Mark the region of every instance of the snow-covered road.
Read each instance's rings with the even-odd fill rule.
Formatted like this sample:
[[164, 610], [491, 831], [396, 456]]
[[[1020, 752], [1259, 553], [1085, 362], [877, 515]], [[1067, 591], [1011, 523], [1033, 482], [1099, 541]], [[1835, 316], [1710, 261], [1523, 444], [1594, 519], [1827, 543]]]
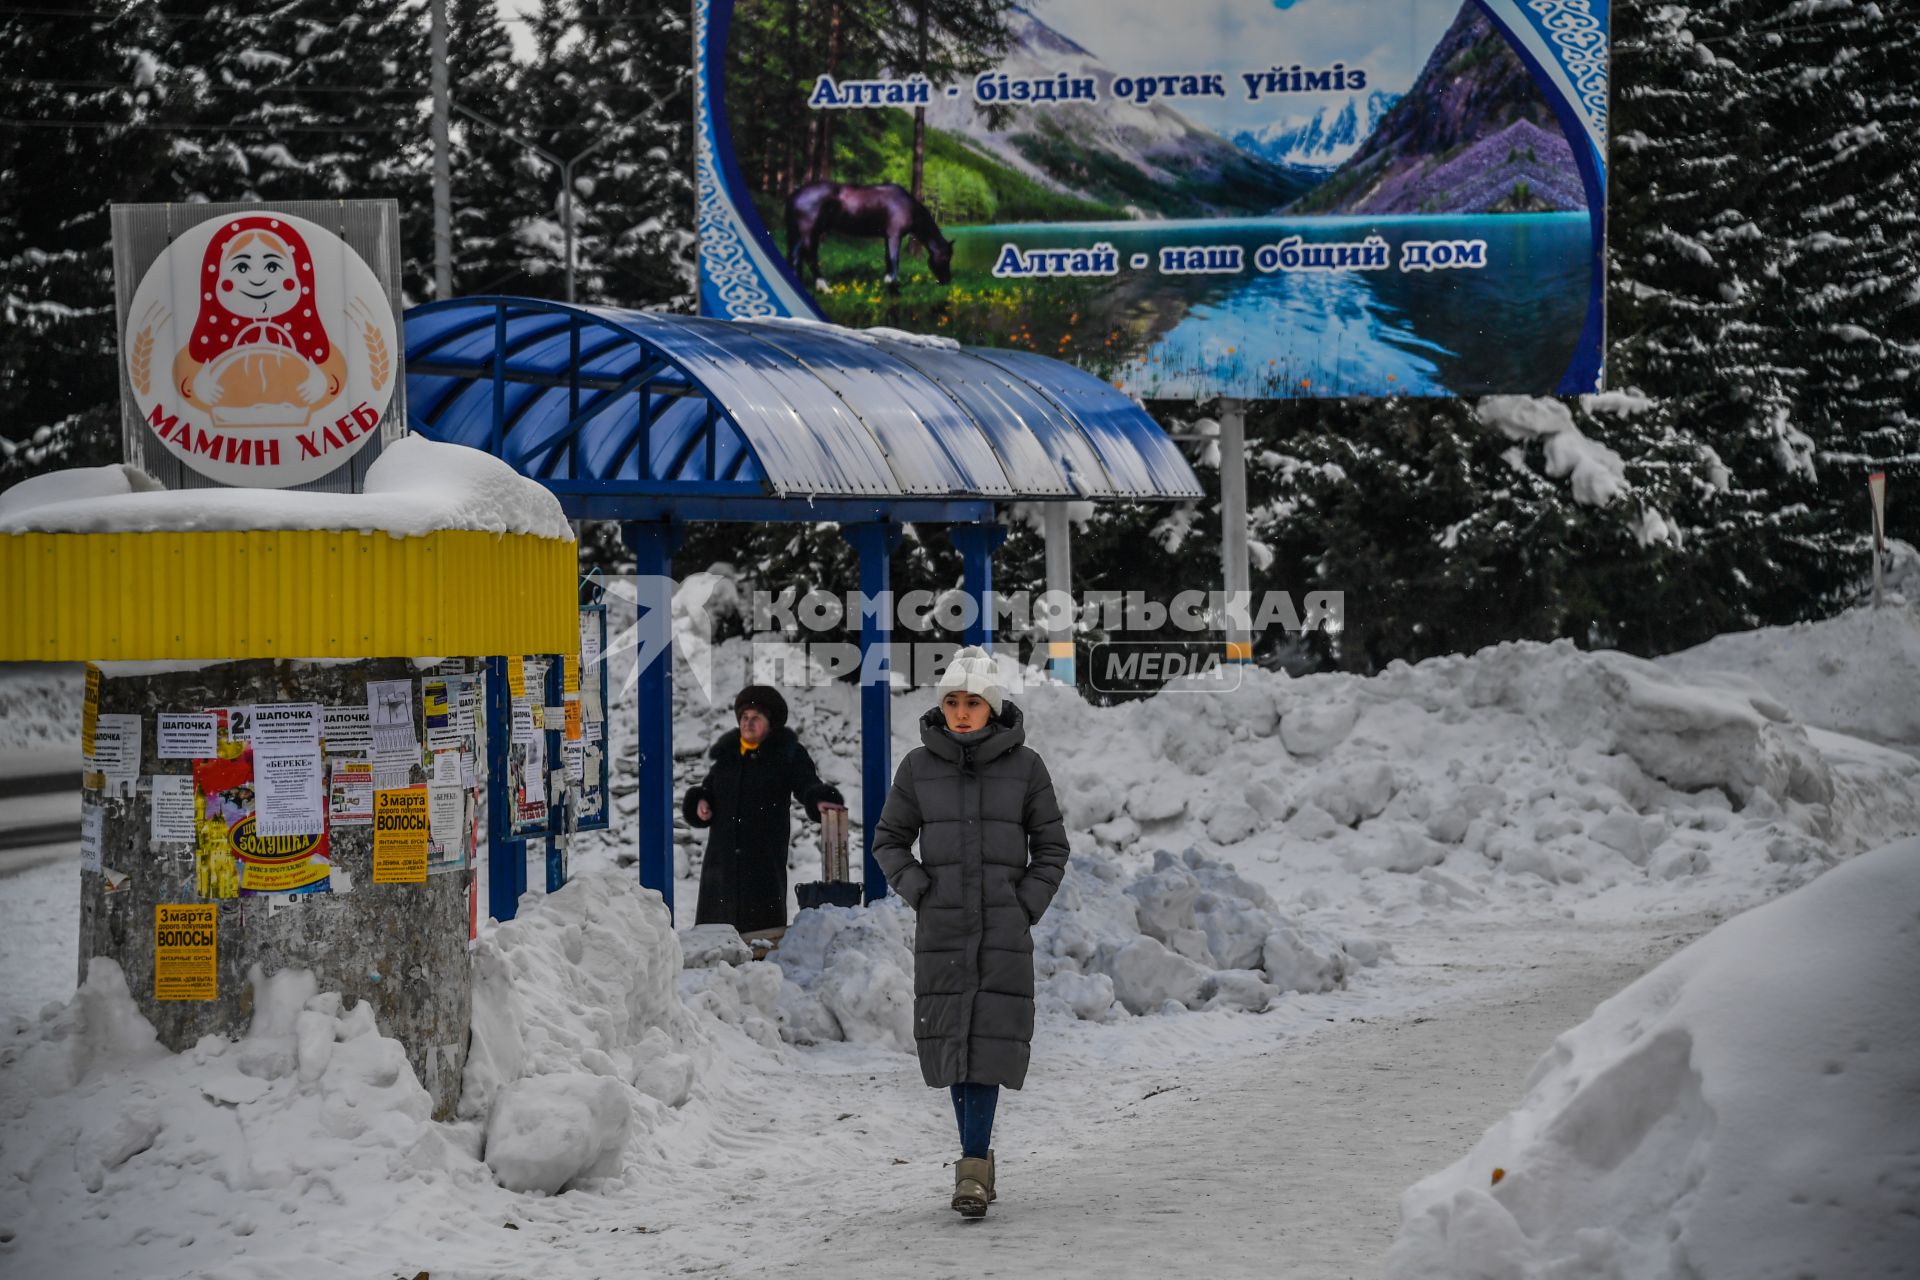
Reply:
[[1174, 1274], [1203, 1258], [1208, 1275], [1314, 1280], [1374, 1276], [1398, 1226], [1399, 1191], [1462, 1152], [1520, 1096], [1531, 1068], [1559, 1031], [1582, 1022], [1594, 1006], [1719, 921], [1698, 914], [1568, 928], [1564, 919], [1450, 929], [1422, 924], [1392, 937], [1403, 972], [1391, 1003], [1362, 992], [1330, 992], [1263, 1015], [1268, 1034], [1173, 1063], [1142, 1060], [1095, 1070], [1104, 1028], [1086, 1028], [1053, 1054], [1042, 1040], [1027, 1090], [1003, 1094], [997, 1145], [1002, 1196], [983, 1223], [966, 1223], [944, 1205], [954, 1144], [945, 1096], [926, 1089], [907, 1060], [869, 1080], [822, 1062], [803, 1062], [786, 1078], [763, 1076], [735, 1099], [742, 1107], [709, 1150], [713, 1165], [682, 1186], [528, 1202], [515, 1230], [500, 1231], [494, 1264], [455, 1276], [689, 1274], [737, 1276], [1121, 1276]]

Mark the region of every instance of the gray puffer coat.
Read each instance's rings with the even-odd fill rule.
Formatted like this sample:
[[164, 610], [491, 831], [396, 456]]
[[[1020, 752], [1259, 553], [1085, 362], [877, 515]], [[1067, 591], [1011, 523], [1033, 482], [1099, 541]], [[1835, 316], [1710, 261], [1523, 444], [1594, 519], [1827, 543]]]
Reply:
[[[968, 1082], [1021, 1088], [1028, 1068], [1035, 1013], [1032, 926], [1045, 912], [1064, 875], [1070, 849], [1050, 776], [1040, 756], [1025, 745], [1021, 711], [1004, 698], [991, 735], [967, 746], [950, 737], [937, 705], [920, 719], [922, 744], [904, 757], [878, 823], [872, 850], [894, 889], [918, 915], [915, 939], [915, 1028], [925, 1083], [936, 1087]], [[910, 851], [917, 838], [920, 857]]]

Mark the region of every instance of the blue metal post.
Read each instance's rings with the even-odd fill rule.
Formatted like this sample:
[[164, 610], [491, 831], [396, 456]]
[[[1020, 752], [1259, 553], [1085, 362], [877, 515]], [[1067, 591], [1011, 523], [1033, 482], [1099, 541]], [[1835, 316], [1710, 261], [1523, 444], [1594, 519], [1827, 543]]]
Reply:
[[976, 603], [975, 620], [964, 631], [965, 644], [992, 649], [992, 618], [990, 598], [992, 587], [992, 553], [1005, 541], [1007, 528], [996, 523], [986, 524], [962, 524], [950, 526], [950, 539], [962, 555], [964, 590]]
[[[549, 772], [546, 782], [549, 807], [549, 818], [545, 840], [545, 880], [547, 893], [555, 893], [566, 884], [567, 877], [565, 856], [554, 833], [563, 819], [563, 812], [568, 807], [566, 790], [551, 787], [554, 762], [563, 760], [564, 725], [557, 730], [550, 723], [547, 728], [547, 753], [545, 759]], [[562, 666], [565, 657], [557, 655], [548, 668], [544, 694], [546, 707], [562, 706], [564, 677]], [[561, 771], [564, 778], [564, 764]]]
[[874, 608], [863, 611], [860, 621], [861, 649], [863, 873], [866, 902], [871, 903], [890, 892], [883, 872], [872, 853], [879, 817], [892, 784], [890, 699], [891, 681], [891, 634], [890, 556], [901, 538], [900, 524], [875, 522], [842, 526], [860, 557], [860, 588], [865, 598], [876, 602]]
[[623, 525], [624, 540], [636, 558], [637, 616], [637, 717], [639, 830], [638, 837], [639, 873], [641, 885], [661, 892], [671, 916], [674, 910], [673, 776], [672, 767], [672, 554], [683, 534], [682, 528], [667, 522], [632, 522]]
[[518, 900], [525, 889], [526, 841], [512, 838], [512, 809], [508, 757], [511, 741], [510, 693], [505, 658], [495, 657], [486, 659], [486, 705], [488, 749], [489, 819], [489, 913], [495, 920], [508, 921], [516, 917]]

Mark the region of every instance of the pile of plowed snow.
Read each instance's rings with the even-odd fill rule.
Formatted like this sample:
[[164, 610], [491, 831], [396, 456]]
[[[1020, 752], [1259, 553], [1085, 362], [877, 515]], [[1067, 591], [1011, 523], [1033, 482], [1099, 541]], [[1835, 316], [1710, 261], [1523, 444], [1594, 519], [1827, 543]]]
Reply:
[[1587, 1022], [1561, 1035], [1535, 1068], [1524, 1100], [1458, 1162], [1409, 1189], [1402, 1198], [1403, 1225], [1386, 1267], [1390, 1280], [1534, 1280], [1578, 1276], [1673, 1280], [1689, 1277], [1900, 1276], [1920, 1266], [1920, 1106], [1920, 1000], [1920, 840], [1909, 839], [1860, 857], [1796, 892], [1730, 920], [1599, 1006]]

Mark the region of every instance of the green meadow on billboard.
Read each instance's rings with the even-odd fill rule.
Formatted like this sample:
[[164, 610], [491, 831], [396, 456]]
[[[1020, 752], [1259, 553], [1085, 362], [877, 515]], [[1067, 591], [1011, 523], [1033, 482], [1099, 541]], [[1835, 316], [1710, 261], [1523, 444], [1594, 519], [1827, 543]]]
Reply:
[[1607, 0], [1036, 0], [697, 0], [696, 13], [700, 281], [703, 312], [726, 318], [787, 316], [948, 336], [968, 344], [1029, 350], [1077, 363], [1136, 396], [1181, 399], [1585, 392], [1600, 386], [1603, 331]]

